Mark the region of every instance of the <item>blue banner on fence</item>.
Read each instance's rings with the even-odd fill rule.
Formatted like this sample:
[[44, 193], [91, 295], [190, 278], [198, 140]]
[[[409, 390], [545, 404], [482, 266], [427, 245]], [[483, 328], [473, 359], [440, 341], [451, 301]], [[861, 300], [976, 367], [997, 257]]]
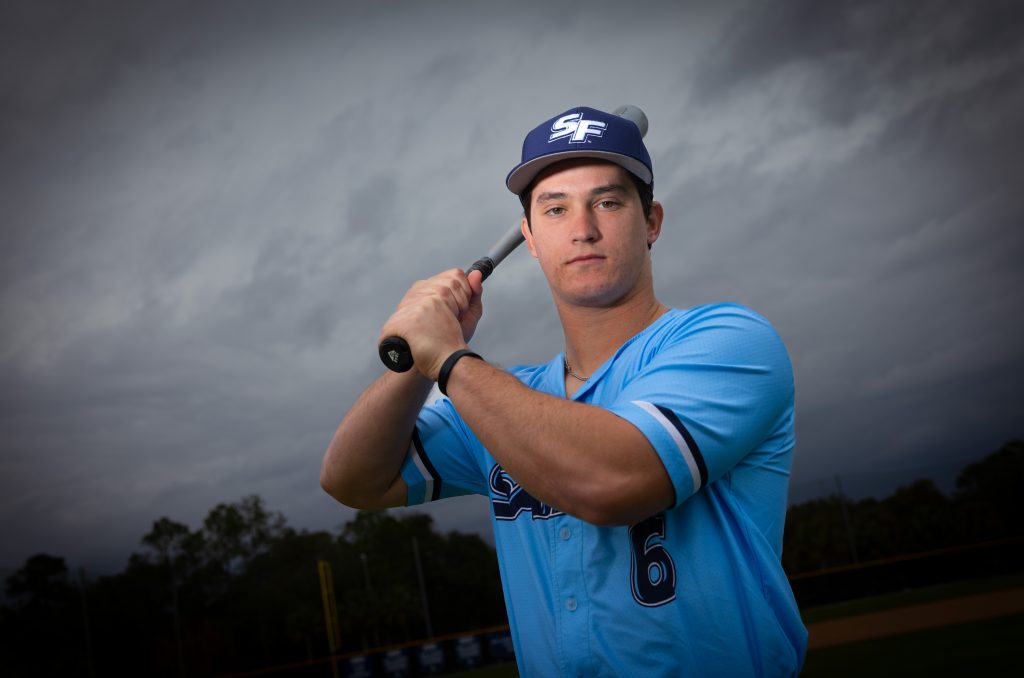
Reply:
[[492, 633], [488, 635], [488, 648], [491, 659], [505, 661], [514, 659], [515, 655], [510, 632], [506, 630]]
[[443, 673], [446, 667], [443, 647], [437, 643], [432, 643], [419, 646], [417, 657], [420, 675], [433, 675]]
[[478, 636], [467, 636], [456, 639], [455, 646], [455, 655], [457, 665], [461, 668], [472, 668], [480, 665], [482, 659], [481, 644]]
[[365, 655], [349, 657], [345, 662], [343, 667], [346, 678], [373, 678], [374, 675], [372, 665], [371, 658]]
[[388, 678], [408, 678], [412, 675], [410, 657], [407, 649], [389, 650], [383, 654], [381, 662], [382, 668], [382, 674]]

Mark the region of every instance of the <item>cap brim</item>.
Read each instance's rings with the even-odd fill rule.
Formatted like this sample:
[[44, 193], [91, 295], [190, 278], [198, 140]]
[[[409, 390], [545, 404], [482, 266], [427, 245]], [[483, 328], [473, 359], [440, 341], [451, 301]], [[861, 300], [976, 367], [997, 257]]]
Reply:
[[580, 158], [595, 158], [610, 161], [623, 167], [638, 177], [645, 183], [650, 184], [652, 180], [652, 174], [643, 162], [629, 156], [612, 152], [601, 151], [572, 150], [553, 153], [535, 158], [516, 167], [508, 176], [506, 180], [506, 185], [511, 192], [517, 195], [521, 194], [525, 189], [542, 170], [553, 164], [564, 160]]

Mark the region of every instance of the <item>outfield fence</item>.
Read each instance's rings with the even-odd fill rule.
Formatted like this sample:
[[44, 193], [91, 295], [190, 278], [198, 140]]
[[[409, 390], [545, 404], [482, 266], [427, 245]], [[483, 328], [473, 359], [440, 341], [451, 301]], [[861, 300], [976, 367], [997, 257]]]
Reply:
[[[907, 555], [795, 574], [789, 578], [800, 609], [967, 579], [1024, 572], [1024, 537], [1016, 537]], [[231, 674], [222, 678], [246, 678], [260, 676], [306, 678], [334, 676], [348, 678], [411, 678], [440, 675], [514, 660], [514, 652], [508, 626], [503, 625], [320, 658], [248, 672]]]
[[1024, 572], [1024, 537], [1013, 537], [979, 543], [946, 548], [849, 565], [790, 575], [789, 579], [800, 609], [831, 603], [918, 588], [960, 580]]
[[230, 674], [221, 678], [247, 678], [261, 676], [287, 676], [291, 678], [335, 675], [347, 678], [415, 678], [421, 676], [433, 676], [472, 669], [498, 663], [514, 661], [515, 656], [508, 625], [502, 625], [465, 632], [443, 635], [427, 640], [419, 640], [385, 646], [366, 651], [351, 652], [248, 672]]

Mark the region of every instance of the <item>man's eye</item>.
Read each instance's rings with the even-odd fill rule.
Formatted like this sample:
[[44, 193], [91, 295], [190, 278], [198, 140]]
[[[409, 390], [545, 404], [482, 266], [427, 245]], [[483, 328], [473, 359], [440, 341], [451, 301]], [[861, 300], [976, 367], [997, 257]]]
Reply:
[[614, 200], [603, 200], [598, 203], [598, 207], [605, 209], [613, 209], [618, 206], [618, 202]]
[[560, 215], [564, 213], [564, 208], [555, 206], [556, 207], [551, 207], [544, 211], [545, 214], [551, 216], [556, 216]]

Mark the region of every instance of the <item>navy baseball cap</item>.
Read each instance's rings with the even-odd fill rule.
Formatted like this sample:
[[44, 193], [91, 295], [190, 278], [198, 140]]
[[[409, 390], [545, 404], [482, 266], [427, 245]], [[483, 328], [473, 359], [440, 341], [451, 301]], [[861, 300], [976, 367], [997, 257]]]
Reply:
[[603, 159], [618, 164], [648, 184], [653, 184], [653, 170], [650, 156], [643, 142], [642, 134], [636, 124], [626, 118], [587, 107], [576, 107], [546, 121], [529, 132], [523, 143], [521, 162], [507, 176], [506, 185], [512, 193], [519, 195], [545, 167], [563, 160], [589, 157]]

